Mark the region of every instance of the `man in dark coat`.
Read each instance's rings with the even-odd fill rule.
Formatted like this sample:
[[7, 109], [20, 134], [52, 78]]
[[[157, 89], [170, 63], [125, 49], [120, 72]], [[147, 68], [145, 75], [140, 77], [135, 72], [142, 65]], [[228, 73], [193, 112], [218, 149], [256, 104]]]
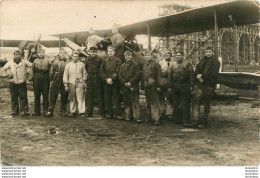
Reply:
[[148, 50], [145, 54], [145, 58], [147, 62], [143, 65], [142, 72], [142, 89], [146, 90], [145, 91], [146, 100], [147, 106], [147, 111], [151, 119], [154, 123], [154, 125], [160, 125], [159, 116], [160, 111], [159, 110], [159, 96], [158, 92], [162, 91], [161, 90], [159, 83], [160, 78], [160, 72], [161, 70], [159, 64], [152, 60], [152, 53], [149, 51]]
[[174, 109], [174, 116], [176, 123], [184, 124], [184, 126], [190, 126], [190, 112], [191, 94], [191, 90], [193, 90], [194, 84], [194, 71], [192, 66], [190, 62], [184, 59], [183, 58], [183, 53], [177, 51], [176, 56], [176, 61], [174, 61], [172, 66], [170, 68], [168, 76], [169, 92], [172, 92], [172, 101]]
[[[100, 73], [99, 71], [100, 76], [103, 81], [105, 100], [105, 104], [108, 111], [107, 115], [105, 116], [109, 119], [114, 118], [118, 119], [122, 119], [121, 112], [121, 107], [119, 97], [120, 99], [120, 88], [119, 81], [118, 77], [121, 64], [121, 60], [113, 55], [115, 55], [115, 49], [113, 46], [109, 46], [107, 50], [108, 56], [108, 57], [103, 60], [101, 65], [100, 68]], [[115, 112], [114, 112], [112, 99], [114, 99], [115, 108]]]
[[132, 54], [129, 50], [124, 53], [125, 57], [125, 62], [121, 65], [119, 75], [119, 79], [122, 85], [123, 96], [125, 113], [125, 120], [130, 120], [132, 116], [136, 122], [140, 123], [142, 122], [142, 121], [140, 117], [139, 98], [139, 89], [140, 73], [140, 69], [138, 64], [132, 60]]
[[63, 82], [63, 76], [65, 67], [68, 62], [67, 58], [66, 57], [66, 51], [62, 51], [60, 52], [60, 56], [58, 55], [54, 61], [50, 69], [49, 75], [50, 83], [51, 81], [50, 88], [50, 103], [49, 110], [46, 116], [53, 116], [53, 114], [56, 103], [59, 94], [60, 92], [61, 98], [61, 116], [66, 116], [66, 109], [68, 98], [68, 92], [65, 91], [65, 88]]
[[[205, 52], [205, 57], [197, 64], [195, 72], [196, 82], [195, 92], [194, 96], [193, 105], [193, 110], [192, 114], [195, 126], [199, 125], [199, 128], [204, 128], [208, 126], [208, 124], [210, 117], [210, 103], [214, 94], [214, 92], [217, 82], [218, 72], [219, 74], [220, 62], [213, 55], [213, 51], [212, 47], [207, 47], [206, 51]], [[204, 114], [203, 118], [200, 119], [200, 106], [202, 102], [203, 100], [204, 106]]]
[[85, 66], [86, 70], [88, 74], [87, 83], [86, 101], [87, 107], [87, 117], [92, 117], [93, 113], [94, 103], [94, 99], [96, 96], [98, 104], [99, 108], [99, 113], [103, 118], [104, 114], [104, 105], [102, 91], [102, 82], [100, 77], [99, 74], [100, 67], [103, 60], [102, 58], [98, 57], [97, 52], [97, 48], [95, 47], [90, 47], [89, 52], [90, 55], [87, 59], [86, 57]]

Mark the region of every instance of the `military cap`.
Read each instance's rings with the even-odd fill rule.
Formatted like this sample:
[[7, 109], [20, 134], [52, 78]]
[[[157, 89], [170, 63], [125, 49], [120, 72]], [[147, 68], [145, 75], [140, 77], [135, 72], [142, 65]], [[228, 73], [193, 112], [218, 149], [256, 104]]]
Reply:
[[128, 50], [127, 49], [124, 53], [124, 55], [132, 55], [132, 52]]
[[20, 50], [16, 50], [15, 49], [14, 54], [21, 54], [21, 51]]
[[89, 51], [97, 51], [97, 48], [95, 47], [91, 47], [90, 46]]

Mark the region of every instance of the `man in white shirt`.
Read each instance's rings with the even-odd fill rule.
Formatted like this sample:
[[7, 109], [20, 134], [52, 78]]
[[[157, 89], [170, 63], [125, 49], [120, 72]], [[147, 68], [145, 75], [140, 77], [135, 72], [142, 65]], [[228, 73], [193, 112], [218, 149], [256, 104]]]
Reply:
[[72, 117], [76, 116], [76, 112], [78, 108], [79, 115], [82, 117], [85, 117], [85, 85], [87, 77], [87, 75], [84, 63], [80, 62], [79, 59], [79, 52], [75, 51], [72, 56], [72, 61], [68, 63], [65, 67], [64, 71], [63, 80], [64, 86], [66, 91], [69, 91], [70, 111], [71, 112], [68, 116]]
[[18, 115], [19, 113], [19, 109], [18, 98], [20, 103], [20, 108], [22, 112], [22, 114], [26, 116], [29, 115], [28, 110], [28, 101], [27, 94], [26, 79], [28, 75], [27, 72], [26, 68], [33, 66], [31, 65], [33, 64], [28, 61], [24, 60], [21, 59], [21, 52], [17, 49], [14, 53], [14, 59], [7, 62], [3, 68], [4, 72], [5, 71], [9, 70], [9, 78], [12, 78], [12, 81], [10, 83], [10, 88], [9, 86], [11, 98], [11, 103], [12, 115]]

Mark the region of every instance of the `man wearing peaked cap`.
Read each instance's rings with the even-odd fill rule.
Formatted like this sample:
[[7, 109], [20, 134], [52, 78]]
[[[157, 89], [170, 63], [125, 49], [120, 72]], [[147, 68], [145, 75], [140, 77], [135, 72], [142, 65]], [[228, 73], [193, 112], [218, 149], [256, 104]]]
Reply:
[[99, 111], [99, 115], [100, 113], [101, 117], [104, 117], [104, 109], [103, 92], [102, 81], [99, 75], [100, 66], [103, 60], [103, 59], [98, 56], [97, 53], [97, 48], [95, 47], [91, 47], [90, 46], [89, 51], [90, 56], [87, 57], [85, 61], [85, 68], [88, 74], [87, 83], [87, 89], [85, 101], [87, 106], [87, 117], [92, 117], [93, 113], [94, 105], [94, 98], [96, 97], [97, 99]]

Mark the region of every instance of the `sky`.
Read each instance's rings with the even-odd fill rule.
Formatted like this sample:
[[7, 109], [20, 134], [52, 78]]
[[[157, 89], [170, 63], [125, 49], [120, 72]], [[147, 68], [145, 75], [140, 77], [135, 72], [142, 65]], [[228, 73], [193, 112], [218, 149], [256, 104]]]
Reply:
[[37, 39], [40, 33], [42, 34], [42, 40], [56, 39], [57, 38], [47, 36], [53, 34], [70, 32], [87, 31], [92, 25], [96, 30], [101, 29], [108, 29], [112, 27], [114, 23], [125, 25], [140, 21], [158, 17], [159, 10], [157, 6], [169, 3], [176, 3], [182, 5], [188, 5], [192, 7], [199, 7], [212, 5], [226, 2], [230, 0], [185, 0], [167, 0], [155, 1], [151, 0], [143, 1], [132, 1], [128, 0], [120, 1], [85, 1], [81, 0], [75, 1], [70, 0], [64, 1], [60, 0], [52, 1], [48, 0], [44, 1], [38, 0], [33, 1], [27, 0], [0, 0], [0, 20], [1, 24], [0, 29], [0, 39], [30, 40]]

